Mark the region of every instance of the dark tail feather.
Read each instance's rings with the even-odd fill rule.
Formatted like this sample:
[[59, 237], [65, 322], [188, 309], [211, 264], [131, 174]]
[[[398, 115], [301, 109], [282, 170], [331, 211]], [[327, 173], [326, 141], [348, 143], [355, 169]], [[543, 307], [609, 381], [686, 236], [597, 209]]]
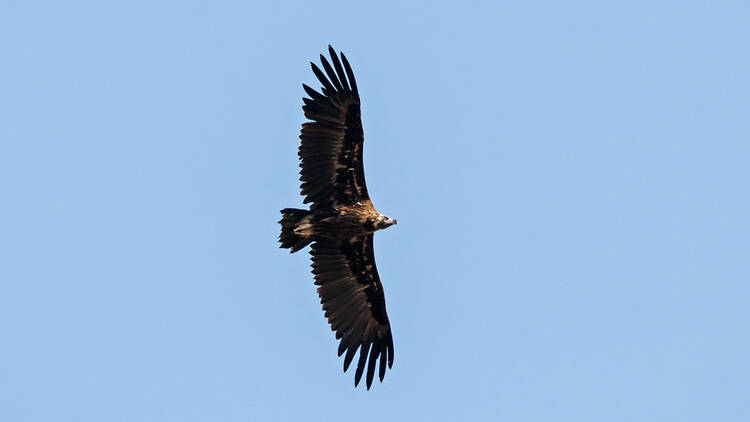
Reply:
[[286, 208], [281, 210], [282, 218], [279, 222], [282, 226], [279, 241], [281, 244], [280, 248], [291, 248], [290, 253], [295, 252], [303, 248], [313, 241], [314, 239], [300, 236], [294, 233], [294, 230], [303, 218], [311, 214], [310, 211], [298, 209]]

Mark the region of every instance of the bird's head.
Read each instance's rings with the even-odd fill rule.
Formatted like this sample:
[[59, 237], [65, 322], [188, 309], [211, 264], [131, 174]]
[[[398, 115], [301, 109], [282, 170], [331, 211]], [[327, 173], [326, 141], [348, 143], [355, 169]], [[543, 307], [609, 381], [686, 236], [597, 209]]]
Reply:
[[382, 215], [379, 215], [375, 223], [376, 230], [384, 229], [393, 225], [397, 224], [397, 220], [386, 216], [381, 214]]

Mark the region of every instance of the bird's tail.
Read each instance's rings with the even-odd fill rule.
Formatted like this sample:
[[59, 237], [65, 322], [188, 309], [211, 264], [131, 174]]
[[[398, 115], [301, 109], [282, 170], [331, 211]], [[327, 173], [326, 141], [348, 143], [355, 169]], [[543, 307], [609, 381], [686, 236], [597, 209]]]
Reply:
[[281, 244], [280, 248], [290, 248], [290, 254], [303, 248], [313, 241], [313, 239], [300, 234], [306, 227], [304, 225], [310, 225], [309, 219], [304, 221], [302, 220], [311, 215], [310, 211], [300, 209], [286, 208], [281, 210], [282, 218], [279, 222], [282, 226], [279, 241]]

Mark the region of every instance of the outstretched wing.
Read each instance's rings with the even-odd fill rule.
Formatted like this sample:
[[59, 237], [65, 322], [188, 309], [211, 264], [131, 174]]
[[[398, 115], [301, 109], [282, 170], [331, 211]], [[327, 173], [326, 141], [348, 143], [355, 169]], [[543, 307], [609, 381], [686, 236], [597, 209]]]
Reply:
[[365, 238], [360, 238], [352, 242], [344, 240], [319, 240], [313, 243], [311, 250], [313, 272], [325, 314], [337, 339], [341, 340], [338, 349], [339, 356], [346, 352], [343, 371], [347, 370], [359, 348], [360, 352], [355, 375], [355, 387], [359, 382], [367, 365], [366, 385], [369, 390], [373, 380], [378, 359], [380, 382], [385, 377], [386, 363], [389, 369], [393, 363], [394, 351], [391, 330], [387, 315], [383, 290], [374, 261], [373, 234]]
[[348, 61], [342, 52], [340, 62], [332, 47], [328, 46], [333, 67], [322, 54], [320, 58], [325, 74], [312, 62], [312, 69], [323, 86], [321, 93], [303, 84], [304, 89], [311, 98], [303, 98], [305, 117], [313, 121], [302, 124], [300, 137], [301, 143], [298, 154], [301, 160], [301, 193], [305, 196], [304, 203], [312, 203], [311, 210], [325, 209], [369, 199], [365, 183], [362, 159], [363, 133], [360, 114], [360, 102], [355, 79]]

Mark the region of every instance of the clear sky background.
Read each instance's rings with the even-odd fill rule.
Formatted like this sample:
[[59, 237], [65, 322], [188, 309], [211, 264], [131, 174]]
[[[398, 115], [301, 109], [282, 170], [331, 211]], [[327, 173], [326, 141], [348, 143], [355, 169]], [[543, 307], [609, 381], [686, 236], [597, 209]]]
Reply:
[[[750, 54], [750, 7], [747, 2], [515, 2], [439, 3], [268, 2], [2, 2], [0, 12], [0, 421], [455, 421], [750, 421], [750, 309]], [[394, 333], [395, 361], [383, 384], [353, 388], [353, 370], [345, 374], [311, 279], [308, 251], [290, 255], [276, 244], [280, 208], [300, 206], [297, 155], [303, 82], [319, 87], [308, 65], [330, 44], [348, 54], [360, 87], [365, 134], [365, 165], [369, 190], [378, 210], [399, 220], [399, 225], [376, 235], [376, 254]]]

